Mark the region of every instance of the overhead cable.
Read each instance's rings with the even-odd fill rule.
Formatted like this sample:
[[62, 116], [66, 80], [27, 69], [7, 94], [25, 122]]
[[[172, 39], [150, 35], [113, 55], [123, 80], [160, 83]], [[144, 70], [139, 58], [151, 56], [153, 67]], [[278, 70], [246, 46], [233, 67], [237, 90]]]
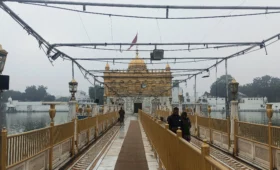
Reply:
[[57, 9], [75, 12], [84, 13], [89, 14], [106, 16], [113, 17], [131, 18], [140, 19], [147, 19], [166, 20], [187, 20], [206, 19], [211, 19], [224, 18], [243, 17], [254, 16], [272, 14], [279, 14], [280, 12], [280, 11], [269, 11], [254, 13], [239, 14], [227, 15], [221, 15], [203, 16], [184, 17], [158, 17], [146, 16], [128, 15], [116, 14], [110, 13], [94, 12], [82, 10], [78, 10], [69, 8], [55, 6], [49, 5], [40, 4], [30, 3], [23, 3], [25, 4], [38, 6], [42, 6], [44, 7]]

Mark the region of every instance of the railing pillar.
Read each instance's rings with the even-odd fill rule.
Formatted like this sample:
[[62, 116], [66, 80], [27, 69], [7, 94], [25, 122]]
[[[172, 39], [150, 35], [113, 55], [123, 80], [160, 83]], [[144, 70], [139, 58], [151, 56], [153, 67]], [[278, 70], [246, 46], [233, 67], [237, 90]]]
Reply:
[[201, 116], [201, 103], [196, 103], [195, 106], [195, 113], [200, 116]]
[[1, 151], [0, 154], [0, 170], [6, 170], [7, 154], [7, 131], [5, 127], [4, 127], [1, 132], [0, 141], [0, 148], [1, 146], [0, 151]]
[[54, 141], [53, 137], [55, 136], [53, 136], [54, 132], [53, 134], [54, 126], [54, 118], [56, 113], [55, 104], [50, 104], [49, 115], [51, 119], [50, 126], [50, 140], [49, 155], [49, 170], [50, 170], [54, 169], [52, 168], [53, 154], [53, 145]]
[[[182, 131], [179, 126], [178, 129], [176, 132], [177, 138], [177, 143], [178, 141], [177, 146], [174, 146], [177, 148], [175, 148], [179, 154], [181, 151], [179, 147], [180, 146], [182, 145], [179, 145], [180, 140], [179, 142], [180, 138], [182, 138]], [[179, 167], [179, 162], [176, 162], [176, 166], [172, 168], [177, 169], [179, 169], [178, 165]], [[179, 161], [178, 159], [177, 161]]]
[[[234, 141], [235, 136], [234, 133], [235, 135], [234, 123], [234, 121], [232, 125], [230, 118], [228, 116], [227, 121], [227, 127], [228, 141], [228, 150], [232, 153], [234, 153], [233, 149], [234, 151]], [[233, 137], [234, 137], [232, 140], [231, 137], [231, 128], [233, 128], [233, 134], [234, 132]]]
[[[71, 153], [72, 158], [75, 154], [75, 132], [72, 139]], [[74, 125], [74, 129], [71, 130], [75, 131], [75, 119], [72, 119], [72, 121]]]
[[[89, 122], [88, 124], [89, 121], [88, 120], [86, 121], [87, 127], [87, 146], [89, 144], [90, 140], [90, 133]], [[90, 118], [86, 118], [88, 119]]]
[[51, 122], [50, 125], [50, 141], [49, 156], [49, 170], [50, 170], [54, 169], [52, 167], [53, 153], [53, 132], [54, 122]]
[[236, 118], [234, 121], [234, 156], [238, 156], [238, 143], [237, 139], [238, 131], [238, 123]]
[[272, 104], [267, 104], [266, 107], [266, 112], [268, 119], [269, 123], [268, 121], [268, 137], [269, 153], [269, 170], [273, 170], [274, 162], [273, 163], [274, 158], [273, 160], [272, 144], [272, 123], [271, 119], [273, 115], [273, 113]]
[[271, 120], [268, 124], [268, 136], [269, 140], [268, 138], [269, 150], [269, 170], [273, 170], [273, 159], [272, 144], [272, 132], [271, 127], [272, 125]]
[[239, 120], [238, 113], [238, 101], [233, 100], [232, 102], [231, 100], [231, 106], [230, 121], [230, 127], [228, 127], [228, 131], [230, 132], [229, 145], [229, 151], [232, 152], [233, 152], [233, 149], [234, 145], [233, 147], [234, 143], [233, 145], [234, 139], [234, 121], [235, 119]]
[[206, 167], [207, 169], [206, 165], [207, 163], [205, 157], [210, 155], [210, 150], [209, 146], [206, 142], [206, 141], [205, 139], [201, 147], [202, 164], [202, 170], [207, 170]]
[[197, 114], [196, 112], [194, 116], [195, 118], [195, 136], [198, 137], [198, 129], [197, 118]]
[[211, 123], [211, 106], [208, 106], [208, 110], [207, 108], [208, 112], [208, 124], [209, 128], [208, 126], [209, 130], [209, 135], [210, 141], [209, 141], [211, 144], [213, 140], [212, 137]]

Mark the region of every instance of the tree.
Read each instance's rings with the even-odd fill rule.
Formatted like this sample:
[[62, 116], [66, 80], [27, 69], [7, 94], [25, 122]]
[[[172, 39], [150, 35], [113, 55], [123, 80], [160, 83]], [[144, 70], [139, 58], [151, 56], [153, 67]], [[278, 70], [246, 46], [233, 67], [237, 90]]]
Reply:
[[[231, 75], [228, 75], [228, 80], [226, 83], [226, 75], [224, 75], [220, 77], [211, 85], [210, 90], [210, 92], [211, 96], [224, 97], [226, 97], [226, 86], [230, 85], [229, 84], [233, 78]], [[228, 93], [230, 98], [230, 88], [228, 88]]]
[[48, 95], [43, 98], [43, 101], [55, 101], [55, 96], [51, 95], [48, 94]]
[[61, 98], [57, 98], [56, 101], [67, 102], [70, 100], [70, 97], [59, 97]]
[[279, 102], [280, 100], [280, 79], [275, 77], [272, 77], [268, 75], [264, 75], [266, 76], [258, 77], [254, 78], [252, 83], [246, 84], [242, 86], [239, 87], [239, 91], [245, 94], [249, 97], [267, 97], [269, 102]]
[[30, 86], [27, 86], [25, 90], [25, 92], [16, 91], [12, 90], [4, 91], [2, 94], [2, 96], [1, 101], [6, 102], [7, 102], [9, 97], [10, 97], [14, 100], [25, 101], [54, 101], [55, 99], [55, 97], [47, 92], [47, 87], [46, 87], [42, 85], [38, 86], [38, 88], [34, 85]]
[[[104, 88], [98, 85], [93, 86], [95, 87], [89, 87], [89, 94], [90, 98], [94, 100], [98, 99], [99, 101], [98, 105], [103, 105], [104, 101], [103, 99], [104, 95], [103, 97], [104, 93]], [[95, 94], [96, 91], [96, 96]]]

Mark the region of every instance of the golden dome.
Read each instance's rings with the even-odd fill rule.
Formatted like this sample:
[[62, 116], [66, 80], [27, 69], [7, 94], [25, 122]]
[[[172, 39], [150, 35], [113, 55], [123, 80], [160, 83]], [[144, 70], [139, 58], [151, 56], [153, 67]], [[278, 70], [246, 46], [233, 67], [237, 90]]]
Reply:
[[134, 57], [134, 59], [130, 61], [128, 68], [128, 70], [136, 71], [137, 69], [138, 71], [141, 70], [139, 71], [143, 70], [147, 70], [146, 64], [145, 63], [143, 59], [139, 58], [138, 54], [137, 54], [135, 59]]

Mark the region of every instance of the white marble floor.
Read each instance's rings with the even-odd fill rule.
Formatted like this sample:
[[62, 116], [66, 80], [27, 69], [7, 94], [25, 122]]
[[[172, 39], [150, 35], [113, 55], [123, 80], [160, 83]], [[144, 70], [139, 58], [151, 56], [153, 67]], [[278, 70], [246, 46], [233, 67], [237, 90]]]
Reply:
[[[130, 120], [137, 120], [137, 115], [130, 115], [126, 118], [123, 128], [122, 126], [119, 132], [116, 136], [112, 142], [110, 146], [97, 164], [93, 170], [114, 170], [115, 165], [117, 161], [118, 157], [119, 154], [124, 140], [129, 126], [130, 124]], [[144, 132], [142, 127], [140, 125], [141, 129], [142, 139], [144, 144], [146, 155], [146, 157], [148, 164], [150, 170], [157, 170], [158, 166], [157, 160], [155, 159], [152, 150], [151, 152], [151, 147], [147, 139], [145, 132]]]

